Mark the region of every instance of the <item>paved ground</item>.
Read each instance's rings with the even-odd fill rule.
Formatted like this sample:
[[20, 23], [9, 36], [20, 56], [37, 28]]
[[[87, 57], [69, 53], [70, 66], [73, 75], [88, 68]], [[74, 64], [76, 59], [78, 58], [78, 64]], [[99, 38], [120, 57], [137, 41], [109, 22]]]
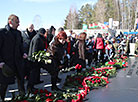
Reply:
[[99, 89], [97, 89], [90, 91], [88, 95], [86, 96], [85, 101], [86, 102], [138, 102], [138, 58], [132, 57], [130, 57], [128, 61], [128, 68], [125, 69], [127, 70], [119, 70], [117, 76], [113, 78], [110, 78], [110, 83], [105, 87], [103, 87]]
[[[127, 70], [118, 70], [117, 75], [116, 77], [112, 78], [109, 79], [110, 83], [105, 87], [103, 87], [99, 89], [95, 89], [89, 92], [89, 93], [86, 97], [84, 101], [87, 102], [138, 102], [138, 58], [132, 57], [130, 57], [128, 61], [128, 68], [125, 69]], [[46, 71], [42, 70], [41, 69], [42, 74], [41, 75], [41, 79], [44, 80], [44, 83], [35, 86], [35, 87], [44, 89], [44, 88], [50, 91], [51, 91], [50, 76]], [[11, 98], [12, 94], [8, 91], [15, 90], [17, 90], [17, 84], [14, 84], [9, 86], [7, 91], [6, 100], [12, 99]], [[72, 73], [76, 73], [72, 71], [71, 72], [65, 73], [61, 73], [60, 72], [59, 77], [62, 78], [62, 82], [57, 85], [61, 88], [62, 87], [65, 79], [67, 75], [71, 74]], [[26, 85], [28, 83], [25, 83], [25, 87]], [[18, 92], [15, 93], [18, 94]]]
[[[44, 80], [44, 83], [36, 85], [35, 86], [36, 88], [43, 89], [48, 89], [46, 90], [51, 91], [51, 77], [45, 70], [41, 69], [41, 80]], [[18, 93], [17, 83], [16, 83], [12, 85], [9, 85], [6, 96], [5, 100], [6, 99], [7, 100], [11, 100], [12, 94], [11, 92], [14, 91], [16, 91], [15, 94], [19, 94]], [[60, 78], [63, 80], [59, 83], [57, 83], [58, 87], [61, 88], [62, 88], [63, 85], [65, 81], [67, 75], [69, 75], [73, 73], [75, 73], [75, 71], [71, 71], [67, 73], [59, 73], [59, 78]], [[27, 85], [27, 80], [25, 83], [25, 89]]]

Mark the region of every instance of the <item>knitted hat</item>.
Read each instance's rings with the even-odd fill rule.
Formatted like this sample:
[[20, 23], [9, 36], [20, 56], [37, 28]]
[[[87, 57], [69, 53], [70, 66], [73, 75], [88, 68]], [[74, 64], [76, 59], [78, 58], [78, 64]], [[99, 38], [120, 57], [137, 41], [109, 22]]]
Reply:
[[44, 28], [40, 28], [38, 31], [39, 33], [44, 34], [45, 34], [46, 30]]

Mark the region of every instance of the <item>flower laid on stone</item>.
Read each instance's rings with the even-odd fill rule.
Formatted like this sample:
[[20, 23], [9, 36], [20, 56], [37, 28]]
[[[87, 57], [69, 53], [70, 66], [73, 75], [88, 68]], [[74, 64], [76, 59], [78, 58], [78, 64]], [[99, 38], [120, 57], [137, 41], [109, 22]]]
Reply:
[[96, 76], [100, 76], [111, 77], [116, 75], [116, 68], [112, 67], [103, 67], [101, 68], [96, 68], [93, 75]]
[[[14, 100], [14, 102], [83, 102], [83, 100], [88, 93], [91, 89], [96, 88], [103, 86], [107, 86], [108, 82], [109, 84], [108, 78], [109, 78], [116, 75], [117, 66], [115, 65], [119, 65], [121, 69], [122, 68], [127, 66], [127, 64], [126, 60], [122, 59], [114, 59], [113, 62], [108, 62], [104, 65], [100, 65], [100, 67], [96, 67], [96, 66], [89, 69], [83, 70], [82, 71], [78, 73], [78, 72], [67, 76], [64, 84], [63, 89], [67, 91], [63, 92], [50, 92], [45, 89], [36, 90], [34, 93], [29, 93], [23, 97], [16, 97]], [[82, 67], [82, 66], [78, 64], [74, 67], [72, 68], [76, 69], [77, 71], [83, 68]], [[38, 61], [38, 57], [40, 53], [38, 55], [38, 53], [33, 56], [37, 58]], [[45, 54], [41, 54], [41, 56], [43, 55]], [[48, 56], [50, 55], [48, 54], [47, 54]]]
[[96, 76], [92, 76], [90, 77], [86, 77], [83, 81], [82, 85], [84, 86], [93, 87], [104, 86], [109, 83], [108, 78], [103, 76], [102, 77]]

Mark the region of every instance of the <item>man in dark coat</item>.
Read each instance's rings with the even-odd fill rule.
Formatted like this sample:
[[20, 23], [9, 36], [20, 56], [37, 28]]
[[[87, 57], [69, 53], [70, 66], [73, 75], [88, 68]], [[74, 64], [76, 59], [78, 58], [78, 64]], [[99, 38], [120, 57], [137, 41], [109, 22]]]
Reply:
[[29, 26], [25, 31], [22, 31], [23, 42], [24, 52], [28, 54], [30, 43], [32, 39], [36, 34], [36, 31], [34, 29], [34, 25], [32, 24], [30, 25]]
[[54, 26], [51, 26], [49, 30], [49, 32], [47, 36], [48, 46], [53, 39], [54, 38], [56, 29], [55, 30]]
[[[25, 31], [22, 31], [23, 43], [23, 45], [24, 53], [28, 54], [29, 50], [30, 43], [32, 39], [36, 34], [36, 31], [34, 29], [34, 25], [32, 24], [31, 23]], [[25, 64], [25, 70], [24, 70], [26, 78], [28, 79], [29, 73], [31, 69], [31, 62], [26, 59], [24, 59], [24, 64], [25, 62], [24, 66]]]
[[[45, 48], [45, 40], [46, 40], [44, 36], [44, 35], [46, 31], [44, 28], [40, 28], [38, 32], [33, 38], [31, 41], [29, 51], [28, 56], [33, 56], [31, 55], [35, 52], [43, 51]], [[33, 92], [35, 90], [34, 85], [38, 83], [41, 83], [40, 78], [40, 70], [41, 66], [40, 63], [36, 62], [33, 62], [31, 68], [32, 66], [32, 70], [30, 71], [29, 80], [28, 78], [28, 83], [27, 87], [28, 91]], [[29, 59], [30, 61], [32, 60], [30, 59]]]
[[5, 64], [11, 68], [14, 72], [17, 78], [18, 84], [19, 92], [24, 92], [24, 77], [23, 61], [23, 57], [25, 58], [26, 56], [23, 52], [23, 45], [22, 40], [21, 33], [17, 28], [19, 25], [19, 18], [15, 15], [13, 14], [9, 16], [8, 21], [8, 26], [7, 24], [5, 28], [0, 29], [0, 95], [3, 102], [4, 102], [4, 100], [7, 88], [9, 84], [13, 84], [15, 80], [14, 76], [10, 77], [7, 77], [2, 73], [2, 69], [4, 65]]

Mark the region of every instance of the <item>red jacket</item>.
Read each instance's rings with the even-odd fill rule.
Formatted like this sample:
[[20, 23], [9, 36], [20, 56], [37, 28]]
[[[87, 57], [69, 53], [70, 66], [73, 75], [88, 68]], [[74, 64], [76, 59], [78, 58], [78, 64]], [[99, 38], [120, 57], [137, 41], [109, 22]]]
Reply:
[[104, 39], [102, 38], [97, 38], [96, 41], [96, 49], [104, 49]]

